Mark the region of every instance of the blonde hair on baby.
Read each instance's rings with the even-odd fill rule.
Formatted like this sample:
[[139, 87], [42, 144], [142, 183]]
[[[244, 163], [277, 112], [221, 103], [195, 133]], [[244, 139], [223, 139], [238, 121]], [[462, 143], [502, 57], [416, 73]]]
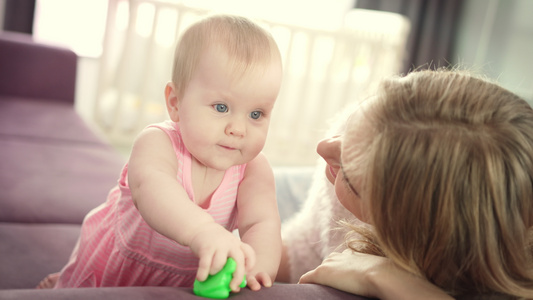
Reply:
[[232, 62], [236, 75], [242, 75], [249, 69], [258, 66], [266, 66], [273, 59], [280, 59], [279, 50], [276, 43], [270, 33], [256, 23], [244, 17], [231, 15], [226, 15], [221, 14], [207, 17], [190, 26], [183, 34], [180, 38], [176, 47], [172, 75], [172, 81], [181, 95], [182, 95], [197, 68], [199, 61], [207, 48], [215, 48], [219, 51], [224, 51]]

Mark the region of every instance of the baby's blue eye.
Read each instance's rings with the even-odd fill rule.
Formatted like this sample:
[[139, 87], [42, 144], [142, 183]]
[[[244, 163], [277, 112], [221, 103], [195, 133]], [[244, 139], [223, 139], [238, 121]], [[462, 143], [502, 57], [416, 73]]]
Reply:
[[262, 112], [258, 111], [253, 111], [250, 115], [251, 118], [254, 119], [258, 119], [262, 116]]
[[228, 111], [228, 109], [227, 105], [223, 104], [216, 104], [213, 106], [217, 112], [219, 112], [223, 113]]

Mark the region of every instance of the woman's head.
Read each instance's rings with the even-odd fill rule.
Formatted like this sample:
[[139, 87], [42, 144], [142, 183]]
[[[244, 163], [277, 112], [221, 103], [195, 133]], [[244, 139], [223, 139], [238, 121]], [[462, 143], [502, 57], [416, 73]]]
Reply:
[[172, 75], [172, 81], [180, 95], [183, 94], [198, 65], [199, 61], [209, 48], [226, 53], [233, 65], [235, 75], [240, 76], [250, 69], [268, 66], [274, 60], [280, 60], [280, 54], [276, 43], [271, 35], [259, 25], [244, 17], [228, 15], [214, 15], [199, 21], [188, 28], [181, 37], [176, 47]]
[[[349, 123], [344, 139], [341, 158], [346, 176], [351, 183], [360, 182], [362, 204], [370, 222], [374, 225], [377, 241], [386, 255], [403, 267], [427, 277], [431, 281], [453, 293], [484, 292], [493, 291], [516, 295], [531, 295], [533, 291], [533, 262], [530, 230], [533, 225], [533, 111], [524, 100], [497, 85], [461, 71], [416, 71], [403, 78], [393, 78], [382, 83], [377, 96], [368, 102], [362, 111], [363, 121], [357, 118]], [[359, 124], [370, 124], [365, 131], [368, 137], [362, 142]]]

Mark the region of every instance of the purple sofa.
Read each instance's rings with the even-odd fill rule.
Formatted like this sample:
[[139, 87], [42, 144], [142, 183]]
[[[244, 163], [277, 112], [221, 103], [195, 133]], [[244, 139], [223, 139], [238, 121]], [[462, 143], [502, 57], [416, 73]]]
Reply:
[[[81, 222], [88, 211], [104, 201], [110, 188], [115, 185], [119, 172], [125, 161], [111, 146], [98, 137], [74, 110], [74, 102], [77, 56], [69, 50], [36, 42], [26, 35], [0, 31], [0, 267], [0, 299], [201, 299], [193, 295], [192, 289], [167, 287], [136, 287], [39, 290], [34, 288], [47, 274], [58, 271], [66, 263], [78, 236]], [[257, 293], [246, 289], [230, 297], [236, 299], [365, 299], [327, 287], [316, 285], [277, 284], [270, 288], [265, 288]], [[283, 171], [277, 171], [278, 197], [287, 197], [291, 192], [283, 181], [295, 173]]]

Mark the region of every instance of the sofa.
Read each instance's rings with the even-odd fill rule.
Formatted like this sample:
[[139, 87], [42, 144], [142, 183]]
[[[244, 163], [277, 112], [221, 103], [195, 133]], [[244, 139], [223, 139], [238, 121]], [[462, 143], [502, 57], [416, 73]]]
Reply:
[[[66, 263], [78, 237], [82, 221], [87, 212], [104, 201], [109, 190], [115, 185], [120, 171], [126, 160], [87, 122], [75, 111], [74, 104], [78, 56], [68, 49], [36, 41], [29, 35], [10, 32], [0, 32], [0, 271], [0, 299], [201, 299], [193, 294], [191, 288], [157, 287], [153, 286], [41, 290], [34, 287], [48, 274], [59, 271]], [[367, 299], [324, 286], [308, 284], [288, 284], [276, 283], [273, 287], [254, 292], [248, 289], [231, 295], [231, 299]], [[309, 184], [312, 171], [308, 168], [287, 168], [275, 168], [277, 191], [281, 217], [285, 219], [298, 208]]]

